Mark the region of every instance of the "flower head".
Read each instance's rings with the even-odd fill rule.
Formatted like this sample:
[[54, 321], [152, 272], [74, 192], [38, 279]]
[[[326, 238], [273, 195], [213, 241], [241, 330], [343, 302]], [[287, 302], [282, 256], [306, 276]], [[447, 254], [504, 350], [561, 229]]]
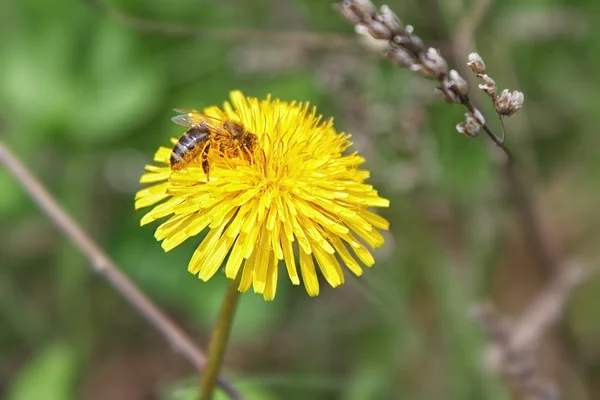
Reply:
[[167, 252], [188, 239], [209, 230], [190, 260], [188, 270], [207, 282], [225, 262], [225, 275], [232, 280], [242, 273], [239, 291], [247, 291], [251, 287], [268, 301], [275, 297], [280, 261], [293, 284], [300, 284], [300, 276], [309, 295], [316, 296], [319, 292], [318, 269], [333, 288], [344, 282], [343, 264], [357, 276], [363, 273], [357, 259], [367, 266], [373, 265], [374, 259], [363, 242], [376, 249], [385, 242], [378, 229], [388, 229], [388, 222], [367, 207], [388, 207], [389, 201], [379, 196], [372, 186], [364, 183], [370, 172], [357, 168], [365, 160], [356, 153], [343, 154], [351, 145], [348, 135], [334, 131], [332, 120], [326, 121], [306, 104], [284, 102], [267, 98], [263, 100], [244, 97], [240, 91], [233, 91], [230, 102], [225, 102], [223, 108], [213, 107], [205, 109], [203, 113], [211, 118], [210, 122], [232, 120], [257, 136], [257, 144], [250, 157], [236, 157], [211, 150], [208, 154], [210, 172], [208, 181], [200, 159], [193, 160], [178, 172], [168, 166], [172, 147], [160, 147], [155, 156], [156, 165], [149, 165], [140, 182], [153, 184], [136, 193], [136, 209], [154, 206], [141, 220], [142, 225], [169, 216], [156, 230], [155, 235]]

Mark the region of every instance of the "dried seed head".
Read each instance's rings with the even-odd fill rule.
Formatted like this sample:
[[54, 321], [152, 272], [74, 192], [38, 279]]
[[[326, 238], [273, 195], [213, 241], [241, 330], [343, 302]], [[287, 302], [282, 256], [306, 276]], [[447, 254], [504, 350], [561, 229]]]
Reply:
[[467, 64], [471, 69], [474, 72], [478, 75], [482, 75], [486, 73], [486, 67], [484, 62], [481, 56], [477, 53], [471, 53], [468, 57], [469, 62]]
[[501, 94], [497, 97], [495, 103], [494, 102], [495, 108], [496, 110], [499, 115], [505, 115], [508, 110], [509, 106], [510, 106], [511, 94], [508, 90], [509, 89], [504, 89]]
[[410, 51], [416, 54], [424, 53], [426, 50], [425, 46], [421, 38], [415, 35], [414, 34], [414, 27], [410, 25], [407, 25], [404, 30], [406, 35], [399, 35], [399, 37], [394, 37], [394, 42], [400, 45], [404, 46]]
[[367, 27], [370, 35], [376, 39], [381, 39], [388, 40], [392, 39], [393, 34], [386, 25], [379, 21], [375, 19], [369, 22]]
[[433, 70], [421, 63], [416, 62], [416, 63], [410, 66], [410, 70], [417, 73], [426, 78], [437, 78], [437, 72]]
[[468, 85], [465, 79], [455, 70], [450, 70], [449, 75], [449, 81], [448, 83], [450, 87], [460, 95], [465, 96], [468, 92]]
[[370, 0], [347, 0], [343, 3], [350, 3], [350, 7], [354, 8], [358, 13], [363, 15], [364, 17], [369, 16], [374, 17], [376, 13], [376, 8]]
[[479, 128], [478, 127], [474, 127], [470, 125], [465, 122], [460, 123], [456, 125], [456, 130], [460, 133], [464, 135], [466, 137], [473, 137], [477, 136], [479, 132]]
[[485, 74], [480, 76], [480, 77], [484, 82], [484, 84], [480, 84], [479, 87], [482, 90], [487, 93], [490, 97], [495, 98], [496, 94], [496, 90], [497, 88], [496, 83], [492, 78]]
[[419, 36], [413, 35], [414, 29], [411, 25], [407, 25], [404, 29], [404, 32], [399, 33], [394, 35], [392, 42], [397, 45], [404, 47], [408, 50], [415, 54], [419, 54], [425, 52], [426, 49], [423, 42]]
[[397, 34], [392, 38], [392, 42], [397, 45], [400, 46], [406, 46], [411, 43], [411, 39], [409, 36], [402, 34]]
[[511, 103], [513, 104], [513, 108], [517, 108], [517, 111], [521, 109], [523, 105], [524, 101], [524, 93], [519, 91], [513, 91], [511, 98]]
[[483, 115], [478, 109], [474, 108], [473, 113], [470, 115], [482, 126], [486, 123], [485, 119]]
[[446, 60], [442, 56], [438, 50], [433, 48], [429, 48], [426, 54], [422, 54], [420, 58], [422, 63], [425, 68], [430, 70], [434, 74], [432, 75], [441, 76], [448, 74], [448, 66]]
[[419, 36], [414, 35], [410, 35], [412, 36], [409, 36], [410, 40], [408, 46], [408, 48], [416, 54], [419, 54], [425, 52], [426, 48], [422, 40]]
[[363, 23], [359, 23], [354, 26], [355, 33], [362, 36], [370, 36], [370, 34], [368, 26]]
[[457, 131], [467, 137], [473, 137], [477, 136], [480, 131], [482, 126], [474, 116], [470, 113], [465, 113], [466, 121], [460, 123], [456, 125]]
[[394, 35], [403, 33], [404, 27], [401, 21], [393, 11], [386, 5], [382, 5], [380, 9], [380, 14], [377, 19], [384, 24]]
[[446, 83], [442, 84], [444, 85], [438, 87], [434, 89], [434, 93], [440, 95], [445, 102], [452, 104], [460, 103], [460, 99], [456, 93], [448, 88]]
[[407, 51], [402, 48], [398, 47], [390, 49], [386, 52], [387, 57], [397, 65], [401, 67], [409, 67], [415, 64], [416, 61], [412, 55]]
[[349, 22], [354, 25], [359, 24], [362, 20], [361, 14], [358, 14], [356, 9], [352, 7], [351, 1], [347, 0], [340, 3], [333, 4], [334, 6], [342, 17]]
[[507, 88], [495, 99], [495, 103], [494, 103], [496, 111], [500, 116], [509, 116], [513, 115], [521, 109], [523, 105], [524, 99], [524, 93], [517, 91], [510, 92]]

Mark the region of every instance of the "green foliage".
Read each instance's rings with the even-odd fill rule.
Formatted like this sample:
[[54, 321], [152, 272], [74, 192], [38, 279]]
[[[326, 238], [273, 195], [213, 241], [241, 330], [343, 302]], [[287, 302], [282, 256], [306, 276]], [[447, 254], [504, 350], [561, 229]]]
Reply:
[[75, 355], [69, 347], [64, 345], [52, 345], [42, 350], [40, 354], [21, 370], [17, 378], [13, 383], [9, 391], [7, 400], [29, 400], [36, 399], [59, 400], [66, 400], [74, 398], [73, 387], [77, 365]]
[[[236, 317], [226, 374], [237, 373], [234, 382], [249, 400], [508, 399], [502, 381], [482, 371], [481, 358], [484, 342], [479, 324], [467, 312], [484, 297], [510, 298], [520, 285], [537, 286], [524, 242], [485, 137], [466, 139], [453, 129], [465, 112], [430, 95], [434, 85], [349, 42], [339, 47], [330, 46], [331, 36], [354, 38], [354, 31], [333, 12], [329, 1], [103, 0], [114, 13], [81, 1], [8, 0], [0, 3], [0, 139], [21, 157], [132, 280], [204, 345], [217, 314], [226, 281], [221, 273], [205, 284], [185, 270], [200, 236], [166, 255], [153, 237], [155, 226], [139, 228], [142, 211], [132, 210], [137, 179], [157, 148], [182, 131], [169, 120], [173, 108], [199, 108], [222, 103], [234, 88], [251, 95], [310, 102], [349, 133], [366, 158], [372, 182], [392, 203], [383, 213], [392, 223], [384, 248], [376, 252], [376, 265], [357, 280], [347, 273], [345, 286], [333, 290], [323, 285], [322, 295], [314, 300], [280, 274], [276, 302], [266, 303], [254, 293], [244, 294]], [[198, 378], [180, 381], [192, 373], [150, 327], [103, 282], [93, 277], [77, 250], [55, 231], [7, 173], [0, 170], [0, 327], [0, 388], [0, 397], [16, 400], [85, 398], [82, 394], [99, 387], [95, 398], [105, 398], [105, 388], [132, 389], [140, 399], [159, 388], [162, 400], [196, 399]], [[597, 257], [599, 176], [600, 170], [597, 100], [600, 84], [600, 40], [596, 0], [529, 0], [495, 2], [475, 33], [476, 44], [499, 88], [519, 89], [525, 93], [524, 112], [506, 120], [508, 145], [523, 158], [537, 205], [557, 245]], [[454, 36], [465, 24], [461, 18], [477, 1], [391, 1], [389, 6], [424, 39], [448, 53], [450, 46], [433, 8]], [[567, 312], [590, 382], [598, 380], [600, 318], [598, 280], [593, 278], [576, 295]], [[128, 16], [198, 31], [168, 33], [151, 23], [142, 27], [124, 22]], [[491, 126], [499, 129], [493, 113], [485, 112]], [[115, 356], [121, 369], [107, 368]], [[312, 41], [303, 42], [302, 31], [310, 32]], [[598, 387], [588, 398], [600, 398]], [[478, 97], [489, 111], [488, 98]], [[138, 380], [151, 375], [152, 383]], [[49, 344], [58, 337], [62, 345]]]
[[[161, 400], [194, 400], [199, 398], [199, 388], [191, 379], [184, 382], [164, 388]], [[261, 388], [260, 386], [250, 381], [234, 381], [236, 388], [245, 399], [250, 400], [275, 400], [279, 398], [276, 397], [266, 389]], [[215, 391], [214, 400], [228, 400], [229, 396], [221, 390], [219, 389]]]
[[8, 216], [13, 210], [17, 208], [19, 204], [23, 201], [24, 197], [19, 191], [17, 184], [14, 180], [15, 179], [4, 172], [0, 172], [0, 185], [3, 189], [2, 192], [2, 196], [0, 196], [0, 216]]

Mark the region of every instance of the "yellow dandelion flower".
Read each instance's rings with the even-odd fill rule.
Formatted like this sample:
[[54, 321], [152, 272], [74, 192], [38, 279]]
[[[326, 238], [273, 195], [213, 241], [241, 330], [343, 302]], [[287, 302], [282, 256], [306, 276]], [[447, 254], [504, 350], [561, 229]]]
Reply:
[[223, 264], [226, 276], [233, 280], [241, 272], [240, 291], [247, 291], [251, 286], [267, 300], [275, 298], [280, 262], [284, 264], [291, 282], [298, 286], [301, 277], [308, 294], [313, 297], [320, 293], [316, 268], [333, 288], [345, 282], [342, 264], [357, 276], [363, 273], [357, 259], [367, 266], [374, 265], [374, 258], [362, 242], [373, 248], [381, 246], [385, 240], [378, 229], [388, 229], [389, 223], [367, 207], [389, 207], [389, 201], [381, 197], [372, 186], [364, 183], [370, 172], [357, 168], [365, 160], [356, 153], [343, 154], [351, 145], [350, 136], [334, 130], [332, 120], [326, 121], [306, 104], [267, 99], [246, 98], [240, 91], [233, 91], [223, 108], [211, 107], [204, 110], [208, 123], [234, 121], [256, 135], [257, 142], [250, 157], [226, 155], [211, 147], [207, 157], [210, 167], [208, 180], [198, 156], [176, 172], [170, 167], [171, 147], [160, 147], [154, 159], [160, 166], [148, 165], [140, 183], [153, 183], [136, 194], [135, 209], [154, 206], [141, 220], [142, 225], [171, 216], [156, 229], [155, 236], [166, 252], [208, 229], [207, 234], [191, 258], [187, 269], [204, 281], [209, 280]]

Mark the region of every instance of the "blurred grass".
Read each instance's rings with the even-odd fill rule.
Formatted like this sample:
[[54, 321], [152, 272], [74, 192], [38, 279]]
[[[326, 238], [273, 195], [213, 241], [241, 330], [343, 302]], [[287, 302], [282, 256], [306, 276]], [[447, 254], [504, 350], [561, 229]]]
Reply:
[[[467, 312], [480, 299], [493, 295], [501, 301], [528, 284], [530, 261], [523, 253], [520, 234], [483, 141], [463, 139], [452, 128], [461, 118], [461, 109], [448, 106], [429, 95], [431, 84], [414, 78], [357, 46], [337, 49], [307, 48], [281, 39], [292, 29], [322, 34], [325, 46], [328, 34], [354, 34], [332, 11], [329, 2], [313, 0], [243, 1], [112, 1], [108, 4], [132, 16], [195, 27], [205, 34], [179, 37], [135, 30], [82, 1], [9, 0], [0, 4], [0, 138], [22, 157], [65, 206], [140, 287], [204, 343], [218, 309], [225, 282], [222, 277], [203, 283], [188, 274], [185, 267], [198, 238], [166, 255], [152, 237], [152, 227], [139, 228], [140, 213], [132, 210], [138, 177], [156, 149], [181, 130], [169, 121], [173, 107], [196, 108], [222, 103], [233, 88], [258, 97], [268, 94], [287, 100], [311, 101], [327, 116], [335, 115], [338, 128], [352, 133], [357, 148], [366, 155], [373, 182], [393, 204], [384, 214], [393, 223], [387, 246], [376, 253], [377, 266], [338, 289], [325, 288], [316, 300], [281, 278], [276, 302], [269, 304], [251, 293], [243, 296], [228, 362], [248, 399], [509, 399], [505, 386], [481, 369], [482, 334]], [[139, 399], [162, 390], [166, 399], [184, 399], [191, 395], [172, 386], [183, 385], [193, 392], [188, 379], [193, 372], [102, 282], [96, 281], [75, 249], [60, 236], [4, 171], [0, 171], [0, 223], [4, 240], [0, 241], [0, 397], [15, 399]], [[530, 0], [521, 2], [497, 1], [476, 34], [479, 50], [500, 87], [523, 90], [526, 99], [524, 113], [507, 122], [510, 145], [524, 157], [535, 181], [534, 192], [556, 246], [594, 257], [600, 217], [597, 208], [599, 174], [597, 93], [600, 88], [598, 10], [595, 0]], [[569, 307], [568, 321], [574, 328], [589, 383], [600, 378], [600, 280], [592, 279], [577, 293]], [[439, 7], [452, 32], [468, 2], [439, 0], [435, 2], [390, 2], [390, 6], [426, 40], [440, 41], [428, 7]], [[569, 399], [577, 399], [583, 376], [560, 381]], [[219, 39], [219, 30], [248, 29], [248, 36], [237, 40]], [[272, 31], [273, 40], [254, 39], [251, 31]], [[600, 384], [588, 389], [590, 398], [600, 397]]]

